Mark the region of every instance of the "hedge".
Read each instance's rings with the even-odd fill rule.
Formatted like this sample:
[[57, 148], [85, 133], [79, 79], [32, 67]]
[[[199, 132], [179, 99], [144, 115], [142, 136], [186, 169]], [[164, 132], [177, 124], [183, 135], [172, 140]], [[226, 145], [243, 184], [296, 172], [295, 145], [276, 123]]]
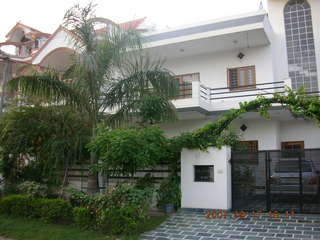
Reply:
[[68, 222], [72, 221], [72, 207], [69, 202], [60, 199], [56, 199], [34, 198], [30, 197], [21, 195], [12, 195], [0, 199], [0, 214], [40, 219], [49, 222], [57, 223], [58, 222]]

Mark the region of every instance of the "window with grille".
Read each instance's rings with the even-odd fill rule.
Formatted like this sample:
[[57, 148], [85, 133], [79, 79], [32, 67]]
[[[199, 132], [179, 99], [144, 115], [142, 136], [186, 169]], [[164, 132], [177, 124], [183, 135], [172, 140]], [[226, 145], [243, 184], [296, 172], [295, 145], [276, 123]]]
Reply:
[[195, 166], [194, 167], [194, 181], [197, 182], [214, 182], [214, 166], [212, 165], [197, 165]]
[[306, 92], [318, 92], [317, 66], [315, 53], [315, 44], [313, 31], [311, 7], [306, 0], [289, 0], [284, 9], [284, 18], [287, 50], [289, 74], [292, 81], [292, 86], [293, 90], [297, 90], [303, 87]]
[[179, 94], [177, 97], [177, 99], [181, 99], [192, 98], [192, 82], [195, 81], [199, 81], [199, 73], [194, 73], [190, 74], [181, 75], [175, 76], [179, 83]]
[[256, 88], [255, 84], [256, 84], [255, 66], [248, 66], [246, 67], [234, 68], [228, 69], [228, 84], [230, 89], [233, 90], [239, 90]]
[[282, 155], [282, 157], [287, 158], [292, 158], [300, 156], [300, 155], [303, 156], [304, 145], [304, 141], [295, 141], [291, 142], [282, 142], [281, 145], [281, 149], [283, 150]]

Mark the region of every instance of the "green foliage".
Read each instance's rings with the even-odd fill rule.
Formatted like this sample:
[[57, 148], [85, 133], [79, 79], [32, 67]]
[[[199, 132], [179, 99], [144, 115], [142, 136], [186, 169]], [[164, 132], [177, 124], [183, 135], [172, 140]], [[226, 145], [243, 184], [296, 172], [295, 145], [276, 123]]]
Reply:
[[31, 216], [33, 213], [33, 199], [29, 197], [20, 195], [9, 195], [11, 196], [4, 197], [0, 199], [0, 214], [26, 217]]
[[[74, 50], [66, 71], [62, 72], [55, 69], [51, 69], [43, 73], [37, 73], [27, 76], [20, 76], [11, 80], [8, 85], [11, 90], [19, 94], [20, 98], [39, 98], [41, 105], [51, 104], [68, 106], [80, 112], [88, 119], [91, 129], [90, 136], [95, 137], [95, 130], [98, 124], [104, 121], [106, 109], [115, 111], [108, 123], [114, 125], [130, 122], [139, 111], [145, 96], [150, 95], [158, 96], [161, 101], [162, 111], [167, 107], [166, 111], [158, 113], [156, 119], [166, 119], [169, 113], [174, 112], [169, 100], [177, 96], [178, 84], [172, 73], [163, 67], [163, 62], [158, 60], [151, 61], [142, 50], [141, 46], [143, 41], [141, 31], [131, 28], [124, 29], [111, 21], [95, 16], [95, 5], [89, 4], [84, 7], [76, 5], [67, 11], [64, 17], [64, 27], [73, 33], [70, 36], [74, 45]], [[56, 148], [58, 155], [76, 145], [69, 141], [60, 147], [56, 146], [57, 140], [47, 145]], [[6, 178], [10, 170], [17, 166], [15, 160], [6, 159]], [[96, 24], [105, 24], [107, 31], [99, 35], [99, 41], [97, 41]], [[96, 181], [89, 181], [88, 191], [94, 192], [97, 190]], [[58, 161], [69, 159], [64, 157], [55, 158], [54, 151], [47, 151], [48, 155]], [[89, 157], [92, 164], [99, 162], [94, 151]], [[134, 57], [130, 54], [134, 48]], [[49, 165], [56, 167], [53, 163]], [[96, 177], [91, 175], [90, 179]], [[75, 133], [82, 133], [82, 130]], [[159, 117], [164, 112], [164, 116]]]
[[73, 210], [73, 218], [76, 225], [83, 229], [91, 229], [95, 227], [96, 225], [95, 221], [95, 217], [92, 213], [90, 209], [82, 207], [75, 207]]
[[122, 234], [128, 234], [137, 232], [140, 221], [144, 221], [144, 216], [143, 216], [136, 210], [134, 205], [126, 205], [121, 208], [111, 207], [102, 212], [100, 216], [100, 222], [99, 224], [103, 231], [110, 232], [117, 235]]
[[138, 112], [137, 114], [142, 124], [153, 124], [163, 122], [170, 120], [176, 120], [176, 114], [172, 105], [168, 100], [156, 95], [147, 95], [139, 101]]
[[48, 187], [45, 185], [30, 181], [26, 181], [18, 185], [18, 189], [21, 194], [26, 195], [30, 197], [46, 197], [48, 193]]
[[147, 174], [141, 178], [138, 179], [135, 186], [138, 189], [145, 190], [149, 189], [153, 189], [154, 187], [154, 179], [150, 173]]
[[35, 199], [36, 204], [35, 205], [35, 211], [38, 216], [43, 220], [47, 222], [70, 222], [72, 219], [72, 208], [69, 202], [59, 199]]
[[117, 129], [111, 131], [105, 128], [100, 128], [97, 135], [89, 145], [90, 150], [97, 153], [101, 162], [97, 165], [97, 169], [110, 173], [107, 174], [118, 175], [133, 175], [137, 170], [154, 166], [162, 160], [166, 158], [168, 153], [167, 146], [168, 148], [168, 141], [159, 128], [153, 126], [145, 128]]
[[110, 198], [109, 205], [105, 208], [101, 209], [99, 213], [98, 225], [105, 231], [111, 232], [115, 234], [125, 233], [125, 234], [137, 232], [139, 224], [147, 219], [148, 208], [151, 195], [150, 189], [145, 190], [141, 190], [127, 184], [121, 184], [115, 188], [110, 190], [108, 194]]
[[77, 190], [77, 189], [70, 188], [66, 191], [69, 193], [69, 200], [72, 205], [72, 206], [77, 207], [81, 207], [90, 205], [95, 203], [95, 195], [90, 195], [82, 191]]
[[38, 218], [46, 222], [70, 222], [72, 218], [72, 208], [70, 204], [66, 201], [58, 199], [33, 198], [28, 196], [18, 195], [12, 195], [0, 199], [0, 214], [10, 215], [17, 216], [34, 218]]
[[157, 204], [158, 208], [163, 209], [166, 204], [173, 204], [176, 210], [180, 207], [181, 203], [181, 188], [180, 177], [176, 175], [172, 174], [169, 177], [162, 181], [160, 187], [157, 192], [157, 200], [158, 200]]
[[150, 217], [147, 222], [141, 223], [139, 227], [139, 232], [135, 234], [131, 233], [126, 236], [112, 236], [108, 233], [103, 233], [99, 231], [84, 230], [80, 230], [78, 227], [67, 224], [50, 224], [41, 222], [41, 221], [10, 216], [0, 215], [0, 235], [11, 239], [20, 240], [32, 239], [33, 240], [58, 240], [56, 239], [63, 240], [118, 240], [137, 240], [141, 239], [140, 234], [151, 231], [154, 229], [166, 220], [166, 216], [156, 216]]
[[286, 89], [286, 95], [281, 95], [276, 93], [273, 97], [267, 98], [260, 96], [254, 100], [249, 102], [239, 102], [240, 108], [238, 109], [232, 109], [227, 112], [218, 120], [192, 132], [183, 134], [172, 139], [172, 143], [175, 147], [176, 151], [181, 151], [182, 148], [188, 148], [190, 149], [197, 148], [205, 150], [209, 147], [220, 147], [223, 145], [231, 145], [236, 142], [228, 137], [223, 140], [219, 139], [228, 128], [232, 121], [236, 119], [246, 112], [258, 111], [263, 117], [268, 118], [269, 116], [268, 111], [272, 106], [272, 104], [281, 104], [283, 108], [288, 108], [294, 115], [301, 116], [316, 120], [320, 125], [320, 99], [316, 96], [305, 95], [302, 91], [295, 92], [289, 89]]
[[76, 202], [80, 207], [75, 208], [74, 211], [75, 222], [80, 226], [84, 228], [96, 228], [116, 234], [125, 233], [132, 233], [138, 230], [138, 226], [147, 219], [148, 209], [152, 193], [152, 189], [148, 188], [144, 190], [138, 189], [128, 184], [122, 184], [115, 187], [110, 187], [105, 195], [98, 195], [90, 196], [84, 193], [74, 191], [71, 195], [72, 202]]
[[40, 107], [33, 107], [23, 106], [10, 110], [0, 121], [0, 142], [1, 152], [0, 150], [1, 171], [5, 179], [11, 182], [33, 181], [43, 183], [54, 183], [61, 175], [60, 171], [76, 161], [83, 161], [90, 157], [85, 147], [88, 141], [90, 134], [90, 126], [86, 120], [80, 114], [68, 108], [60, 106]]

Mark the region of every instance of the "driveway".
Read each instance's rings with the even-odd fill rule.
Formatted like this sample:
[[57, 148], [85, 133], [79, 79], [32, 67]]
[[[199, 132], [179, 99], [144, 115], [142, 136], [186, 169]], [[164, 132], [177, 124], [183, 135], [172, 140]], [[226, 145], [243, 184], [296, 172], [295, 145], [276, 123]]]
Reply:
[[227, 219], [206, 219], [204, 211], [181, 210], [180, 212], [172, 216], [165, 222], [159, 226], [156, 230], [142, 234], [140, 239], [145, 240], [159, 240], [178, 239], [201, 240], [221, 240], [230, 239], [259, 240], [293, 240], [320, 239], [320, 215], [297, 215], [286, 218], [284, 214], [277, 218], [271, 217], [267, 214], [262, 214], [258, 217], [254, 217], [249, 214], [243, 219], [237, 218], [236, 220], [230, 213], [227, 217]]

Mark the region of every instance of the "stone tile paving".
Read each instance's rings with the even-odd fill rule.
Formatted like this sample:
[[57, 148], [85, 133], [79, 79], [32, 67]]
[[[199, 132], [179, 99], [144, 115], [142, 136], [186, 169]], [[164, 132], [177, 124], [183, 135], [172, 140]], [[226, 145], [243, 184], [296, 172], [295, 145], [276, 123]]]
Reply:
[[272, 218], [267, 215], [269, 214], [262, 214], [260, 217], [256, 218], [249, 216], [243, 219], [234, 219], [229, 214], [227, 219], [206, 219], [204, 210], [181, 210], [180, 212], [172, 216], [165, 222], [159, 226], [156, 230], [142, 234], [140, 238], [142, 240], [176, 240], [180, 239], [193, 240], [235, 240], [239, 239], [248, 240], [305, 240], [309, 239], [320, 240], [320, 215], [297, 215], [286, 218], [283, 216], [280, 218]]

